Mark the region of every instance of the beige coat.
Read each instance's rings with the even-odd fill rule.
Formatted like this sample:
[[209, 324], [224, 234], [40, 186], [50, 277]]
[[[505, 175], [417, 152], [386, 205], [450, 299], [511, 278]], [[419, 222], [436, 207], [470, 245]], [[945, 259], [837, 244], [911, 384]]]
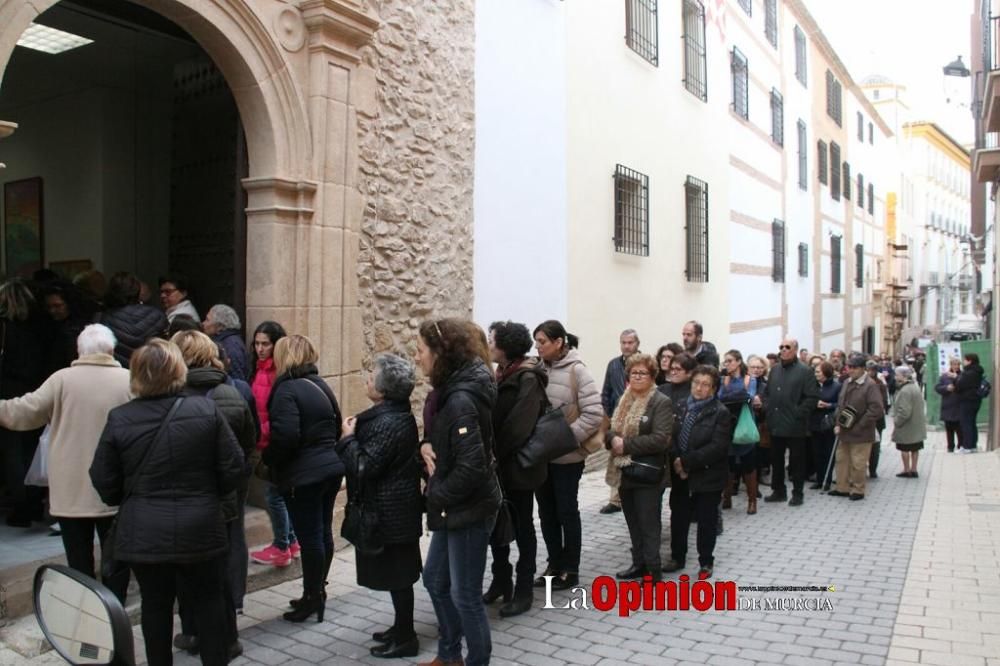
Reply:
[[73, 362], [71, 367], [55, 372], [36, 391], [14, 399], [0, 401], [0, 425], [11, 430], [25, 431], [51, 424], [48, 464], [50, 512], [55, 517], [100, 517], [114, 515], [117, 510], [104, 504], [91, 484], [89, 470], [110, 410], [130, 400], [129, 375], [110, 354], [95, 354], [85, 356]]
[[[552, 407], [563, 410], [564, 414], [576, 412], [580, 415], [569, 422], [578, 443], [582, 443], [597, 432], [603, 422], [604, 414], [600, 392], [597, 384], [583, 363], [578, 352], [572, 348], [564, 357], [550, 364], [544, 363], [548, 378], [546, 393]], [[587, 457], [583, 450], [579, 449], [556, 459], [552, 463], [561, 464], [582, 462]], [[575, 384], [576, 394], [572, 393]]]

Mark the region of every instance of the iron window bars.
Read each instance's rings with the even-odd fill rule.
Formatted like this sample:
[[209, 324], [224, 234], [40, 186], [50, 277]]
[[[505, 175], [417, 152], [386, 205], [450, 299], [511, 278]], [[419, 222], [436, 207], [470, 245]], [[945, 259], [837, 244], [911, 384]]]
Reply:
[[798, 185], [800, 189], [807, 190], [807, 147], [806, 126], [803, 120], [797, 120], [798, 166]]
[[826, 185], [829, 180], [828, 175], [827, 144], [823, 141], [818, 139], [817, 146], [818, 172], [818, 179], [820, 183]]
[[835, 142], [831, 142], [830, 147], [830, 194], [833, 199], [839, 201], [841, 197], [841, 163], [840, 159], [841, 153], [839, 145]]
[[842, 127], [842, 85], [836, 79], [831, 71], [827, 69], [826, 74], [826, 91], [827, 113], [838, 125]]
[[617, 252], [642, 256], [649, 256], [649, 205], [648, 176], [618, 164], [614, 174], [615, 209], [614, 214], [614, 245]]
[[738, 0], [739, 5], [741, 6], [748, 16], [752, 16], [752, 0]]
[[831, 293], [837, 294], [841, 293], [841, 250], [842, 236], [831, 236]]
[[764, 0], [765, 16], [765, 35], [767, 40], [773, 47], [777, 48], [778, 44], [777, 13], [777, 0]]
[[770, 98], [772, 117], [772, 139], [778, 146], [783, 146], [784, 129], [783, 122], [783, 99], [781, 94], [774, 88], [772, 88]]
[[684, 0], [682, 8], [682, 21], [684, 32], [685, 51], [684, 56], [685, 71], [684, 84], [686, 89], [703, 101], [707, 101], [707, 72], [704, 6], [700, 0]]
[[733, 92], [733, 109], [735, 113], [744, 119], [748, 119], [748, 63], [746, 57], [740, 52], [738, 48], [734, 47], [731, 56], [731, 64]]
[[852, 183], [851, 172], [849, 163], [845, 161], [842, 166], [842, 181], [843, 185], [842, 190], [843, 196], [845, 200], [851, 200], [851, 191]]
[[628, 47], [655, 66], [658, 66], [658, 35], [657, 4], [656, 0], [626, 0], [626, 43]]
[[785, 232], [784, 221], [775, 218], [772, 223], [772, 278], [774, 282], [782, 283], [785, 282]]
[[685, 273], [688, 282], [708, 282], [709, 276], [708, 251], [708, 188], [707, 183], [688, 175], [685, 185], [685, 206], [686, 262]]
[[864, 246], [861, 244], [855, 244], [855, 286], [858, 288], [863, 288], [864, 284]]
[[798, 275], [802, 277], [808, 277], [808, 245], [804, 242], [798, 244]]
[[794, 29], [795, 49], [795, 76], [803, 86], [807, 86], [807, 55], [805, 34], [797, 24]]

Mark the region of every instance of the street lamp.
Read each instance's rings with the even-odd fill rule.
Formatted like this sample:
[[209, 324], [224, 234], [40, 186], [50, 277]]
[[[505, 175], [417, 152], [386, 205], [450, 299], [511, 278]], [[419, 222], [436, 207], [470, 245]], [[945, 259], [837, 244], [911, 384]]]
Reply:
[[970, 71], [964, 64], [960, 54], [956, 60], [943, 67], [944, 76], [953, 76], [965, 78], [970, 76]]

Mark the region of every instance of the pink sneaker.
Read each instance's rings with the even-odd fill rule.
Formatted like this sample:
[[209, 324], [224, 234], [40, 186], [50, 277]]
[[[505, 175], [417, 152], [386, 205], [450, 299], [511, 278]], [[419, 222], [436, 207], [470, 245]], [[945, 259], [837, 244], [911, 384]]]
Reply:
[[276, 547], [272, 544], [264, 549], [250, 553], [251, 560], [260, 564], [269, 564], [278, 567], [285, 567], [290, 565], [292, 560], [291, 549], [282, 550]]
[[300, 544], [296, 541], [290, 544], [289, 549], [290, 554], [292, 558], [299, 558], [301, 550]]

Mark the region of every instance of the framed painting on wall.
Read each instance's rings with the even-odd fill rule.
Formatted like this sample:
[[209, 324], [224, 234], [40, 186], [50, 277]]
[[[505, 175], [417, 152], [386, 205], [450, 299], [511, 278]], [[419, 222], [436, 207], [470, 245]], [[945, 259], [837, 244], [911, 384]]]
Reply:
[[88, 259], [80, 259], [78, 260], [50, 261], [48, 267], [67, 281], [72, 281], [75, 276], [81, 273], [91, 270], [93, 267], [93, 262]]
[[4, 183], [4, 206], [3, 229], [6, 273], [8, 277], [20, 276], [27, 278], [43, 266], [43, 214], [42, 181], [40, 177], [26, 179]]

